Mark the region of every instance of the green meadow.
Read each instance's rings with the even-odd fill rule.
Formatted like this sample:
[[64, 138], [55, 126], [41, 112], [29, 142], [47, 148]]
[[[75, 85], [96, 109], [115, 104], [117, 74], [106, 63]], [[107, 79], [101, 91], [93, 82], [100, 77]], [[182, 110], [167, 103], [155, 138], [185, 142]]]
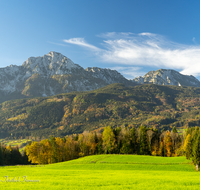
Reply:
[[[61, 189], [136, 189], [177, 189], [199, 189], [200, 185], [200, 172], [196, 172], [194, 166], [187, 160], [183, 157], [156, 157], [150, 156], [128, 155], [97, 155], [93, 156], [89, 156], [65, 162], [47, 165], [10, 166], [3, 166], [0, 170], [0, 189], [30, 190], [33, 189], [42, 190], [46, 189], [50, 190]], [[7, 178], [3, 176], [8, 176]]]

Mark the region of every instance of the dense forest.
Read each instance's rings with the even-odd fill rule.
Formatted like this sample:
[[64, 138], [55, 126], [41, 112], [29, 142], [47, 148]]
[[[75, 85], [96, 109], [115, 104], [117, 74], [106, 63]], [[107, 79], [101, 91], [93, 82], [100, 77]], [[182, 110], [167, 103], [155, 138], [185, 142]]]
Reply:
[[14, 100], [4, 102], [0, 104], [0, 138], [5, 138], [14, 139], [25, 138], [35, 140], [39, 140], [47, 138], [51, 136], [63, 137], [67, 135], [83, 133], [84, 130], [91, 131], [97, 130], [101, 133], [106, 125], [115, 128], [121, 126], [127, 126], [130, 124], [137, 128], [142, 125], [154, 128], [160, 131], [164, 129], [169, 131], [174, 125], [177, 129], [181, 129], [200, 125], [200, 88], [171, 86], [162, 86], [150, 84], [146, 85], [141, 85], [133, 87], [126, 87], [122, 84], [112, 84], [97, 90], [86, 92], [73, 92], [50, 97]]

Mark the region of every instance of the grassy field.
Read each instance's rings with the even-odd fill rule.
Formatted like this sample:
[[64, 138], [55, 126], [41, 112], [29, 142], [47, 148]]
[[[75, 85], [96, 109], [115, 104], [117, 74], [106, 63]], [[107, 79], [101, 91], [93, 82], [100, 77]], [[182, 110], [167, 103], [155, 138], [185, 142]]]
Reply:
[[[159, 157], [147, 156], [125, 155], [96, 155], [94, 156], [90, 156], [70, 161], [48, 165], [34, 166], [9, 166], [1, 167], [0, 172], [0, 189], [13, 189], [17, 190], [19, 189], [28, 190], [35, 189], [40, 190], [49, 189], [47, 190], [56, 189], [125, 189], [174, 189], [199, 189], [200, 185], [200, 172], [196, 172], [193, 165], [183, 157]], [[23, 176], [27, 176], [25, 180], [40, 180], [33, 182], [25, 182]], [[5, 176], [8, 176], [6, 180], [11, 182], [5, 182]], [[20, 182], [17, 182], [18, 178]]]

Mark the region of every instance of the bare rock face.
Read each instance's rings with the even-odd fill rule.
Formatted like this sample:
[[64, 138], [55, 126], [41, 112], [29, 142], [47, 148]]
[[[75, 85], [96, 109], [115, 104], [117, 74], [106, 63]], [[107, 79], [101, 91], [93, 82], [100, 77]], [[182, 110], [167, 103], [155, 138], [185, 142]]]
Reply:
[[142, 77], [141, 76], [134, 79], [132, 80], [141, 84], [147, 83], [151, 83], [161, 85], [168, 85], [183, 86], [187, 86], [200, 87], [200, 81], [193, 76], [192, 75], [188, 76], [189, 75], [183, 75], [178, 72], [174, 70], [166, 69], [160, 69], [156, 71], [151, 71], [146, 74]]
[[97, 68], [98, 67], [84, 69], [77, 64], [73, 63], [70, 59], [59, 53], [51, 51], [47, 54], [41, 57], [31, 57], [26, 60], [21, 66], [11, 65], [4, 68], [0, 68], [0, 102], [12, 99], [16, 99], [20, 98], [31, 97], [49, 96], [67, 92], [76, 91], [85, 91], [97, 89], [112, 83], [123, 83], [128, 86], [133, 86], [137, 83], [128, 80], [121, 75], [121, 74], [114, 70]]

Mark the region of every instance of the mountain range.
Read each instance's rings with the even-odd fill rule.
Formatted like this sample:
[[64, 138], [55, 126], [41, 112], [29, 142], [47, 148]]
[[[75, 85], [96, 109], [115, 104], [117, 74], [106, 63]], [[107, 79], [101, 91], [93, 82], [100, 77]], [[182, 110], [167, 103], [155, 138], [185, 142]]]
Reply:
[[116, 70], [106, 69], [95, 67], [89, 67], [85, 69], [79, 65], [75, 63], [65, 56], [57, 52], [52, 51], [47, 54], [41, 57], [31, 57], [26, 60], [21, 66], [11, 65], [4, 68], [0, 68], [0, 103], [8, 100], [15, 99], [39, 97], [45, 97], [54, 95], [64, 93], [75, 91], [88, 91], [97, 89], [113, 83], [121, 83], [127, 86], [134, 86], [142, 84], [151, 83], [161, 85], [165, 85], [188, 86], [200, 87], [200, 82], [194, 76], [183, 75], [178, 72], [173, 70], [161, 69], [155, 71], [151, 71], [142, 77], [138, 77], [132, 80], [128, 80], [118, 72]]
[[87, 91], [97, 89], [112, 83], [122, 83], [128, 86], [132, 86], [136, 85], [136, 82], [129, 81], [118, 72], [114, 70], [106, 69], [99, 68], [95, 67], [85, 69], [77, 64], [73, 63], [70, 59], [59, 53], [51, 51], [47, 54], [41, 57], [31, 57], [26, 60], [21, 66], [11, 65], [4, 68], [0, 68], [0, 102], [12, 99], [18, 99], [28, 97], [43, 97], [74, 91]]

